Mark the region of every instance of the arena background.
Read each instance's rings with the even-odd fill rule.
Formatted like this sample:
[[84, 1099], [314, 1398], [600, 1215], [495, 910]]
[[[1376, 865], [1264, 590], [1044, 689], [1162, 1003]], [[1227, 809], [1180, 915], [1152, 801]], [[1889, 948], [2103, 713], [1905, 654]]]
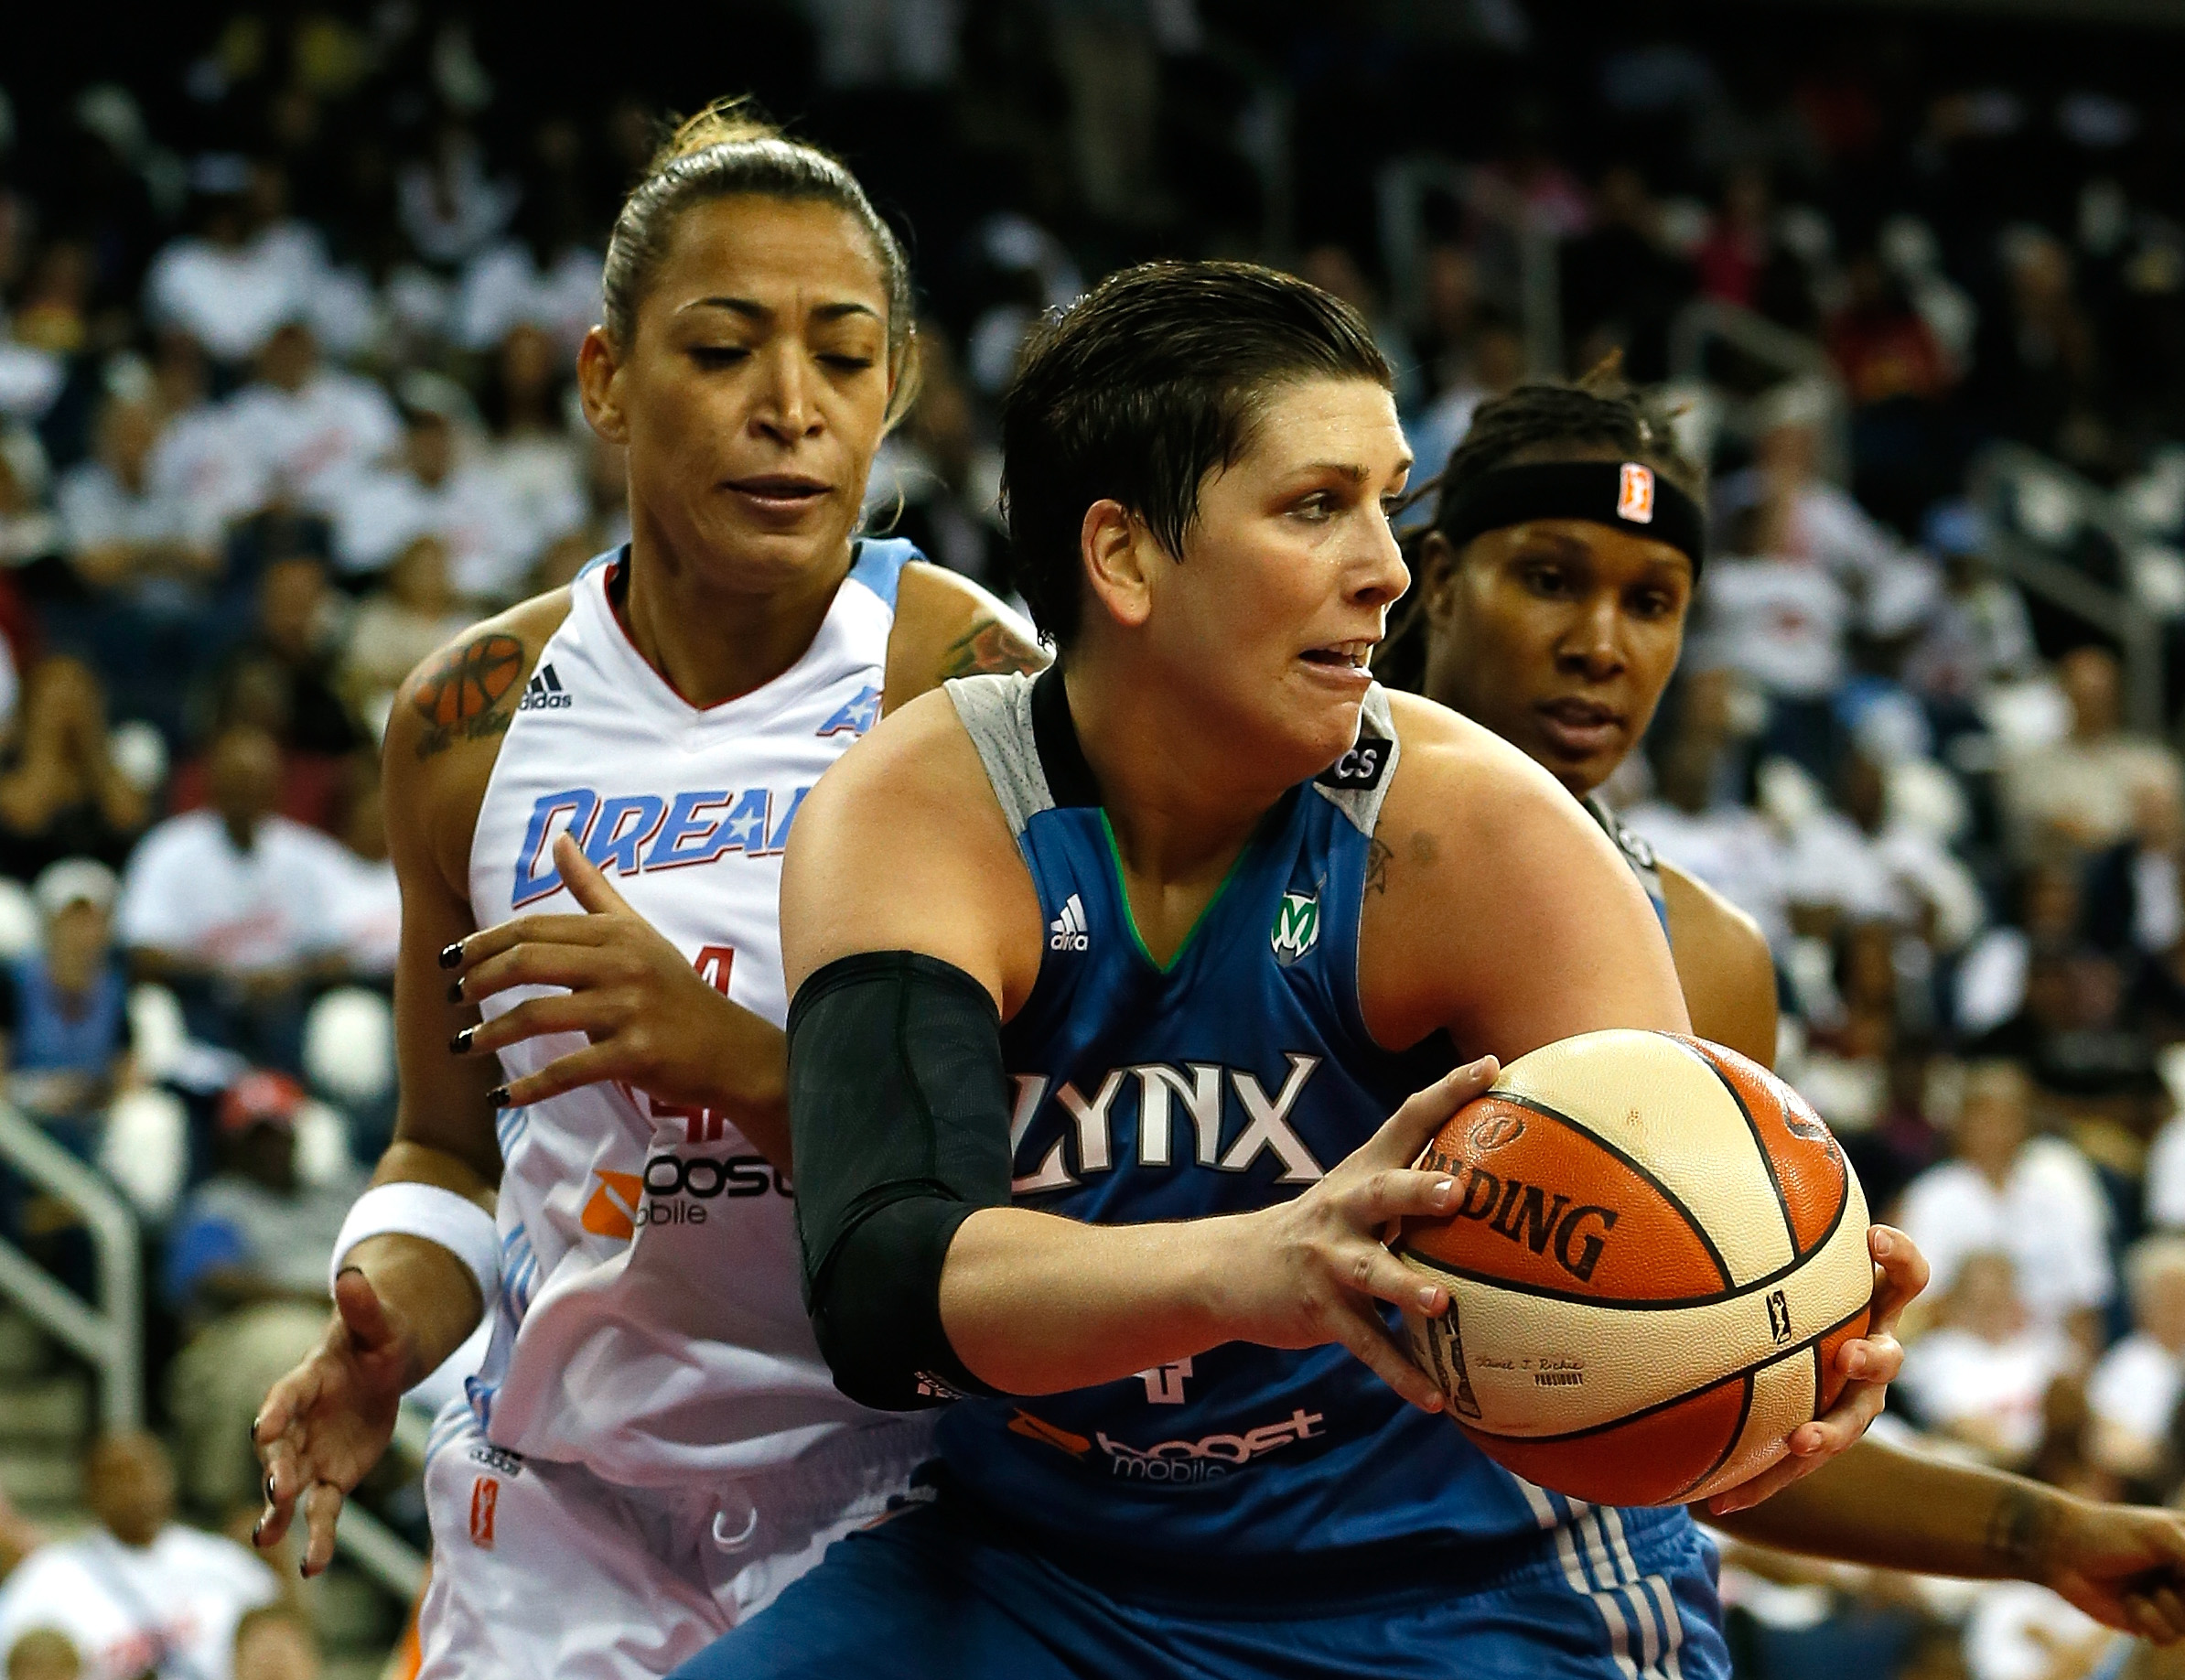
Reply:
[[[1486, 396], [1620, 352], [1632, 378], [1674, 387], [1683, 437], [1712, 468], [1716, 546], [1676, 688], [1616, 798], [1633, 827], [1760, 921], [1783, 978], [1783, 1067], [1841, 1132], [1876, 1205], [1910, 1226], [1938, 1268], [1891, 1416], [1962, 1452], [2100, 1497], [2172, 1498], [2185, 1336], [2185, 784], [2175, 746], [2185, 661], [2185, 5], [2174, 0], [1594, 5], [1533, 0], [825, 0], [598, 12], [381, 5], [15, 9], [0, 28], [0, 1008], [9, 1061], [0, 1184], [0, 1554], [130, 1518], [162, 1475], [151, 1447], [94, 1436], [147, 1426], [176, 1457], [185, 1521], [241, 1534], [256, 1512], [243, 1422], [318, 1318], [334, 1226], [392, 1121], [385, 982], [394, 924], [371, 746], [403, 669], [469, 615], [551, 584], [623, 534], [618, 462], [586, 435], [567, 390], [613, 209], [672, 112], [736, 91], [846, 157], [911, 242], [920, 301], [925, 392], [875, 475], [872, 520], [1004, 590], [994, 408], [1028, 322], [1114, 266], [1155, 254], [1244, 256], [1292, 266], [1362, 307], [1394, 361], [1423, 480]], [[1894, 1578], [1732, 1549], [1724, 1583], [1740, 1674], [2075, 1680], [2111, 1654], [2107, 1640], [2048, 1593]], [[254, 1675], [376, 1675], [397, 1643], [425, 1545], [414, 1476], [423, 1414], [346, 1518], [343, 1558], [243, 1666]], [[296, 862], [265, 893], [261, 948], [188, 953], [204, 883], [186, 867], [138, 867], [144, 836], [209, 799], [234, 824], [285, 813]], [[46, 1040], [53, 985], [104, 1000], [62, 1054]]]

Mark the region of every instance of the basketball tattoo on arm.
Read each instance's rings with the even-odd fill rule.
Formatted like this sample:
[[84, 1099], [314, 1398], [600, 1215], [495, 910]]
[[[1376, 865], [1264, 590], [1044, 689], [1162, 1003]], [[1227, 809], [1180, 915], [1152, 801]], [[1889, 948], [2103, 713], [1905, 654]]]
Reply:
[[944, 680], [977, 674], [1039, 672], [1047, 662], [1040, 650], [999, 619], [987, 614], [977, 619], [969, 630], [949, 645], [941, 661], [940, 675]]
[[512, 695], [526, 656], [523, 642], [510, 635], [496, 632], [480, 635], [450, 653], [418, 681], [411, 701], [427, 726], [416, 746], [418, 759], [429, 758], [458, 743], [484, 738], [506, 730], [513, 716], [513, 706], [501, 704]]

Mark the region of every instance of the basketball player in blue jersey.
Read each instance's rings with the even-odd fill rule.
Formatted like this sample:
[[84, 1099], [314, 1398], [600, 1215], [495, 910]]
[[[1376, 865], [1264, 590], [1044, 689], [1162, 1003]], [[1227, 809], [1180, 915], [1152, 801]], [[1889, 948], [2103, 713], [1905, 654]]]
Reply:
[[[1416, 544], [1417, 592], [1405, 633], [1392, 639], [1379, 670], [1494, 730], [1543, 765], [1616, 837], [1663, 918], [1695, 1030], [1769, 1065], [1774, 1057], [1777, 1010], [1770, 950], [1753, 921], [1620, 829], [1594, 795], [1641, 738], [1674, 671], [1703, 551], [1674, 539], [1670, 507], [1700, 497], [1700, 471], [1676, 450], [1669, 427], [1604, 369], [1577, 387], [1529, 386], [1481, 407], [1439, 480], [1433, 525]], [[1744, 1539], [1859, 1564], [1943, 1575], [2027, 1579], [2049, 1586], [2110, 1626], [2167, 1641], [2185, 1633], [2177, 1591], [2185, 1570], [2185, 1522], [2170, 1512], [2093, 1503], [2030, 1481], [1865, 1440], [1762, 1505], [1712, 1514], [1717, 1525]], [[1643, 503], [1621, 494], [1634, 469], [1652, 475], [1653, 496]], [[1779, 1468], [1742, 1491], [1748, 1498], [1786, 1472]]]
[[803, 793], [890, 702], [1012, 653], [1011, 615], [962, 580], [857, 533], [868, 467], [914, 376], [909, 269], [896, 239], [842, 165], [729, 107], [686, 124], [625, 202], [606, 258], [604, 322], [587, 336], [578, 371], [587, 420], [627, 450], [632, 540], [573, 583], [475, 627], [406, 682], [386, 731], [386, 813], [404, 909], [395, 1000], [402, 1095], [396, 1137], [338, 1242], [334, 1309], [322, 1345], [273, 1389], [252, 1433], [267, 1468], [260, 1543], [274, 1544], [302, 1510], [306, 1574], [328, 1563], [342, 1500], [387, 1448], [400, 1397], [490, 1320], [486, 1363], [434, 1426], [425, 1478], [435, 1569], [420, 1618], [424, 1680], [458, 1675], [657, 1676], [762, 1604], [847, 1527], [881, 1509], [927, 1452], [923, 1429], [857, 1406], [834, 1389], [802, 1308], [789, 1195], [778, 909], [782, 845]]
[[[1598, 1027], [1689, 1028], [1671, 957], [1646, 899], [1598, 827], [1525, 756], [1462, 717], [1374, 684], [1367, 660], [1408, 579], [1386, 516], [1411, 467], [1382, 358], [1353, 312], [1300, 281], [1243, 264], [1136, 268], [1105, 281], [1037, 339], [1005, 410], [1006, 493], [1020, 586], [1060, 654], [1043, 676], [961, 680], [887, 720], [814, 789], [791, 841], [782, 892], [798, 1221], [814, 1330], [843, 1390], [877, 1406], [942, 1404], [939, 1461], [913, 1510], [839, 1545], [772, 1607], [678, 1672], [690, 1676], [1619, 1675], [1726, 1674], [1708, 1546], [1683, 1510], [1597, 1512], [1516, 1480], [1470, 1447], [1391, 1334], [1390, 1312], [1448, 1308], [1381, 1244], [1392, 1220], [1446, 1212], [1453, 1186], [1410, 1165], [1441, 1121], [1491, 1082], [1499, 1058]], [[1809, 1467], [1855, 1437], [1898, 1364], [1892, 1290], [1846, 1362], [1869, 1383], [1817, 1432]]]

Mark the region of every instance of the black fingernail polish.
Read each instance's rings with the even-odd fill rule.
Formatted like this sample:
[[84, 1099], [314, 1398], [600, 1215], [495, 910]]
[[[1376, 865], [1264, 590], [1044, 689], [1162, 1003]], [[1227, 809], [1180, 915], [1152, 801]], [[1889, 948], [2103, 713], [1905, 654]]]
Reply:
[[510, 1105], [510, 1088], [504, 1084], [493, 1088], [488, 1094], [489, 1103], [495, 1109], [504, 1108]]
[[443, 947], [438, 953], [438, 963], [444, 968], [453, 968], [458, 966], [462, 960], [464, 941], [458, 940]]
[[458, 1055], [466, 1054], [469, 1051], [474, 1036], [477, 1030], [477, 1027], [465, 1027], [451, 1037], [449, 1047], [452, 1053]]
[[264, 1482], [264, 1492], [268, 1504], [275, 1502], [275, 1487], [274, 1474], [269, 1471]]
[[264, 1526], [264, 1519], [262, 1518], [254, 1524], [250, 1536], [252, 1545], [254, 1549], [260, 1545], [262, 1534]]
[[250, 1438], [253, 1448], [257, 1444], [257, 1436], [259, 1432], [262, 1421], [262, 1417], [254, 1417], [252, 1421], [250, 1427]]
[[463, 1000], [463, 981], [459, 976], [449, 987], [447, 996], [450, 1004], [460, 1004]]

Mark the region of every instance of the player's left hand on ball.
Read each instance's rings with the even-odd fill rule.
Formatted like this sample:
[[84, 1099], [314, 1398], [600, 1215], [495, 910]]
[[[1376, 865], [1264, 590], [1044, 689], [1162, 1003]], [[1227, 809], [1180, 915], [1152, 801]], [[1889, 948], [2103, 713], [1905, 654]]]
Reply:
[[452, 1000], [471, 1005], [514, 986], [565, 986], [566, 993], [531, 998], [456, 1036], [450, 1048], [457, 1054], [480, 1055], [544, 1034], [584, 1032], [591, 1043], [506, 1086], [505, 1104], [521, 1107], [604, 1079], [623, 1081], [662, 1104], [698, 1107], [717, 1104], [722, 1076], [721, 1043], [755, 1023], [703, 977], [679, 950], [631, 908], [565, 832], [552, 848], [555, 866], [585, 915], [526, 915], [470, 935], [442, 954], [456, 980]]
[[1849, 1379], [1835, 1405], [1824, 1416], [1792, 1431], [1786, 1456], [1761, 1474], [1707, 1501], [1708, 1512], [1719, 1516], [1748, 1509], [1805, 1476], [1856, 1442], [1885, 1407], [1887, 1386], [1900, 1371], [1904, 1352], [1895, 1332], [1905, 1307], [1925, 1288], [1931, 1274], [1927, 1261], [1907, 1234], [1893, 1227], [1877, 1224], [1868, 1231], [1868, 1246], [1875, 1262], [1875, 1283], [1867, 1333], [1842, 1344], [1835, 1356], [1836, 1371]]
[[2071, 1498], [2025, 1502], [2023, 1532], [2008, 1537], [2026, 1556], [2027, 1574], [2107, 1626], [2167, 1645], [2185, 1637], [2185, 1517], [2171, 1510], [2101, 1503]]

